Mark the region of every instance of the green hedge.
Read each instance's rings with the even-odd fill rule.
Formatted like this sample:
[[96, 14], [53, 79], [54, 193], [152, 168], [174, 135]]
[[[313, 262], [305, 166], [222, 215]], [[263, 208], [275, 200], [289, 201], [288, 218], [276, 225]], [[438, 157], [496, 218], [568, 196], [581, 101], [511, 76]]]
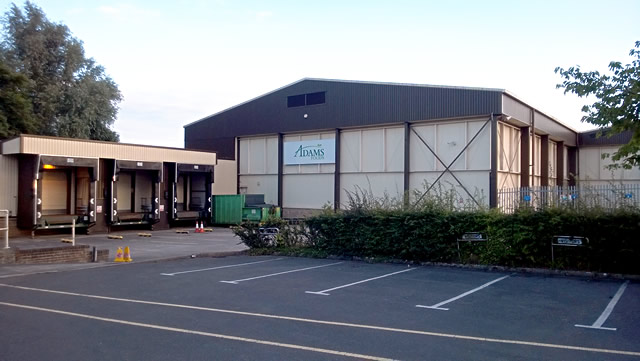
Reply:
[[[546, 267], [607, 272], [640, 274], [640, 241], [638, 235], [640, 228], [640, 213], [636, 210], [620, 210], [613, 212], [605, 212], [601, 210], [577, 211], [569, 209], [551, 208], [540, 211], [523, 209], [511, 214], [503, 214], [496, 211], [453, 212], [434, 209], [419, 211], [391, 210], [363, 210], [321, 214], [306, 220], [313, 243], [313, 247], [336, 255], [454, 263], [458, 261], [457, 240], [464, 232], [481, 232], [487, 235], [488, 242], [481, 244], [461, 243], [463, 262], [469, 262], [516, 267]], [[584, 247], [554, 247], [555, 262], [551, 262], [551, 238], [556, 235], [575, 235], [589, 238], [589, 244]]]

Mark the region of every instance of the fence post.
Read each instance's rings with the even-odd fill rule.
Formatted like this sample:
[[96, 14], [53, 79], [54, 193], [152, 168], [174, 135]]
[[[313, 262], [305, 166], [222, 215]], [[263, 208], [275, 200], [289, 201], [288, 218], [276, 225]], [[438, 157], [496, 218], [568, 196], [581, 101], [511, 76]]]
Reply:
[[9, 245], [8, 235], [9, 233], [9, 211], [7, 210], [0, 210], [0, 213], [3, 213], [5, 216], [5, 220], [4, 225], [6, 225], [2, 228], [0, 228], [0, 231], [4, 231], [4, 247], [2, 248], [6, 249], [10, 248]]

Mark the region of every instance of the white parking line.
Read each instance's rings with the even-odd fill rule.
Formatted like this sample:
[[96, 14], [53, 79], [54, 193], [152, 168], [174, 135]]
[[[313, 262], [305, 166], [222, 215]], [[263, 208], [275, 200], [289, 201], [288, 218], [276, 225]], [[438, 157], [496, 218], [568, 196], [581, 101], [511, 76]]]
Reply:
[[100, 321], [132, 326], [189, 334], [250, 343], [266, 345], [305, 351], [315, 352], [339, 356], [348, 357], [367, 360], [392, 361], [392, 359], [368, 355], [340, 351], [293, 344], [241, 337], [186, 329], [143, 323], [122, 320], [77, 313], [19, 304], [0, 302], [0, 305], [52, 313]]
[[176, 242], [166, 241], [145, 241], [148, 243], [155, 243], [169, 245], [174, 245], [178, 246], [185, 245], [200, 245], [200, 243], [193, 243], [174, 241]]
[[237, 264], [222, 266], [214, 267], [210, 268], [200, 269], [186, 271], [170, 273], [161, 273], [161, 275], [170, 276], [174, 276], [174, 275], [190, 273], [214, 270], [227, 268], [244, 266], [249, 265], [263, 263], [273, 261], [281, 260], [283, 258], [275, 258], [277, 259], [272, 259], [260, 261], [252, 262]]
[[612, 312], [614, 308], [624, 292], [629, 282], [630, 281], [625, 281], [620, 287], [603, 312], [597, 320], [591, 325], [585, 325], [575, 324], [575, 327], [587, 328], [604, 330], [615, 331], [618, 329], [616, 328], [601, 327], [608, 318]]
[[258, 318], [271, 319], [332, 326], [380, 331], [404, 334], [417, 335], [489, 343], [507, 344], [545, 348], [621, 355], [640, 356], [640, 352], [634, 351], [619, 350], [577, 346], [508, 339], [490, 338], [480, 336], [476, 336], [407, 329], [361, 324], [286, 316], [215, 308], [211, 308], [179, 304], [164, 303], [160, 302], [139, 300], [70, 292], [19, 286], [0, 283], [0, 287], [55, 294], [128, 303], [158, 306], [172, 308], [211, 312]]
[[423, 308], [442, 310], [448, 311], [450, 308], [445, 308], [439, 307], [446, 304], [457, 300], [471, 294], [483, 289], [493, 284], [510, 277], [511, 276], [507, 275], [494, 280], [484, 284], [478, 287], [452, 298], [431, 306], [420, 305], [416, 305], [416, 307]]
[[322, 295], [326, 296], [331, 295], [328, 292], [347, 287], [363, 283], [370, 281], [379, 279], [391, 276], [397, 274], [406, 272], [411, 271], [416, 269], [418, 268], [410, 268], [412, 269], [407, 269], [400, 271], [384, 275], [356, 282], [328, 289], [320, 291], [306, 291], [305, 293], [318, 295]]
[[345, 262], [339, 262], [335, 263], [317, 266], [304, 268], [281, 272], [265, 275], [254, 277], [244, 279], [229, 281], [219, 281], [223, 283], [236, 284], [240, 282], [275, 276], [285, 274], [309, 270], [319, 268], [331, 266], [343, 263]]

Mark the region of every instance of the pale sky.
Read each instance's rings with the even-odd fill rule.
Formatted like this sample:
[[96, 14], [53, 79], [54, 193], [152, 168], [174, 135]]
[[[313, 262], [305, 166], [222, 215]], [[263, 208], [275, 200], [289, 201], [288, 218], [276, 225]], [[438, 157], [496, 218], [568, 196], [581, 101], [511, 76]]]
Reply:
[[[588, 130], [594, 127], [580, 122], [582, 105], [589, 101], [564, 94], [554, 86], [561, 80], [553, 68], [580, 65], [583, 70], [605, 71], [610, 60], [630, 63], [629, 51], [640, 38], [640, 1], [544, 1], [374, 1], [228, 1], [224, 0], [148, 1], [35, 0], [51, 21], [66, 24], [75, 37], [83, 41], [86, 55], [95, 59], [117, 83], [124, 97], [114, 128], [123, 142], [178, 147], [184, 147], [184, 125], [306, 77], [350, 80], [496, 88], [506, 89], [521, 99], [576, 130]], [[9, 9], [11, 1], [0, 0], [0, 10], [4, 13]]]

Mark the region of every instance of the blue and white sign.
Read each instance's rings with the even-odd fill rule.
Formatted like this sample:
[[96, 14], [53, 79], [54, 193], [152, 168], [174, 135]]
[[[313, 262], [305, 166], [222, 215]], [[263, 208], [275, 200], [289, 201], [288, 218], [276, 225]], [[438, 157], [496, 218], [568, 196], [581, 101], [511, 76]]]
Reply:
[[283, 143], [284, 161], [284, 165], [313, 164], [330, 164], [335, 163], [335, 139], [323, 139], [319, 140], [314, 140], [290, 142]]

